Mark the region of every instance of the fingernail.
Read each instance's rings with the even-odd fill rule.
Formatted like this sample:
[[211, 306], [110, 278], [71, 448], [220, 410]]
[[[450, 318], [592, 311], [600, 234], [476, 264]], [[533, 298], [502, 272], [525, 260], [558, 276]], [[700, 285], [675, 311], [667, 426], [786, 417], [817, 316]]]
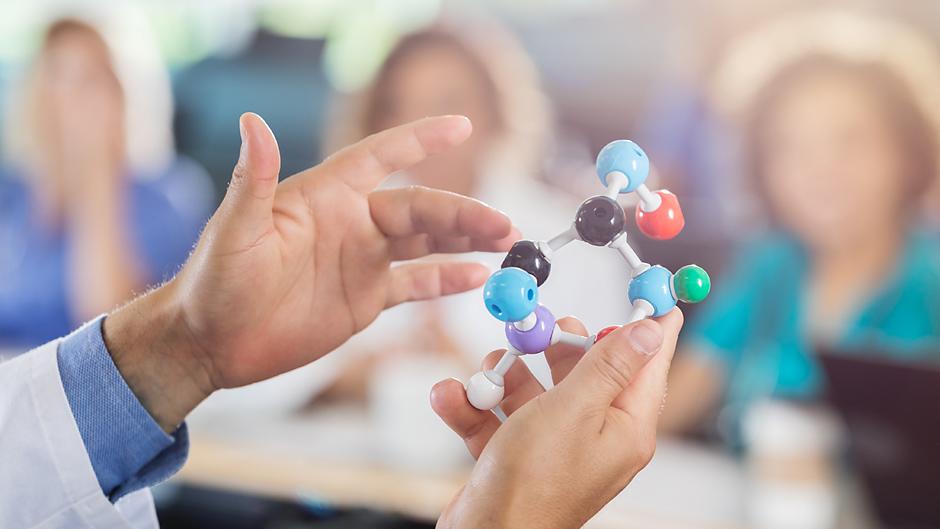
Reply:
[[239, 157], [245, 161], [247, 161], [248, 149], [248, 135], [244, 123], [244, 119], [243, 117], [239, 119], [239, 128], [241, 140], [241, 144]]
[[660, 325], [649, 320], [641, 320], [630, 329], [629, 334], [629, 340], [633, 349], [642, 354], [649, 355], [653, 355], [661, 348], [663, 341], [663, 336]]

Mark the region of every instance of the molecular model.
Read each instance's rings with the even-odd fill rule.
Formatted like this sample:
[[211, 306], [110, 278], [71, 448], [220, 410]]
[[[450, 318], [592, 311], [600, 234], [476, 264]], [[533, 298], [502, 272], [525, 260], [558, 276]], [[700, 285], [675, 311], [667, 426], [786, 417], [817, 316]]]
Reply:
[[520, 240], [513, 245], [498, 271], [487, 280], [483, 294], [485, 306], [492, 316], [505, 323], [505, 333], [508, 343], [507, 351], [492, 369], [479, 372], [472, 377], [466, 387], [468, 399], [479, 410], [493, 410], [504, 397], [504, 377], [519, 356], [544, 352], [549, 346], [560, 342], [586, 349], [618, 327], [606, 327], [595, 335], [585, 337], [560, 330], [550, 309], [539, 303], [538, 288], [548, 279], [555, 252], [577, 239], [595, 246], [607, 246], [618, 251], [631, 269], [631, 277], [627, 293], [632, 306], [628, 324], [652, 316], [662, 316], [674, 308], [678, 301], [697, 303], [706, 297], [710, 289], [710, 277], [698, 265], [687, 265], [672, 273], [664, 267], [643, 262], [627, 241], [624, 210], [616, 199], [618, 194], [637, 193], [639, 199], [634, 216], [639, 229], [650, 238], [664, 240], [674, 238], [684, 228], [684, 219], [677, 197], [667, 190], [651, 191], [645, 184], [650, 168], [649, 159], [642, 149], [632, 141], [618, 139], [604, 147], [597, 156], [596, 172], [607, 194], [590, 197], [581, 204], [570, 228], [547, 241]]

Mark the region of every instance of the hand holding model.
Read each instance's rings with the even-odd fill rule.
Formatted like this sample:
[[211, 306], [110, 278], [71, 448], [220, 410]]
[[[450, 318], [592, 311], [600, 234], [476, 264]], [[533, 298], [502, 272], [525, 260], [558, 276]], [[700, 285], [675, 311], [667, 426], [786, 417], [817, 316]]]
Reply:
[[275, 138], [260, 117], [248, 113], [241, 118], [242, 151], [226, 196], [206, 227], [190, 259], [175, 279], [108, 316], [104, 326], [105, 339], [118, 367], [149, 411], [167, 431], [173, 430], [196, 405], [215, 389], [241, 386], [297, 368], [327, 354], [375, 319], [382, 310], [406, 301], [431, 298], [475, 288], [484, 282], [488, 269], [477, 263], [447, 261], [408, 263], [392, 267], [393, 262], [413, 259], [434, 253], [507, 250], [515, 233], [508, 217], [474, 199], [421, 187], [374, 190], [386, 176], [462, 142], [472, 132], [469, 120], [459, 116], [428, 118], [379, 133], [336, 153], [319, 165], [278, 182], [279, 154]]
[[[586, 353], [581, 347], [560, 343], [550, 347], [545, 351], [556, 387], [546, 392], [521, 362], [513, 364], [505, 375], [506, 395], [500, 406], [509, 417], [503, 424], [492, 412], [474, 408], [468, 401], [462, 384], [454, 378], [441, 382], [432, 389], [431, 402], [436, 412], [466, 443], [471, 454], [478, 459], [470, 478], [438, 522], [439, 529], [538, 527], [544, 529], [578, 529], [626, 486], [651, 459], [655, 446], [658, 417], [664, 401], [668, 372], [683, 319], [678, 308], [659, 319], [645, 319], [611, 331]], [[559, 328], [581, 337], [587, 332], [577, 320], [565, 318], [558, 321]], [[484, 360], [484, 370], [492, 369], [504, 351], [495, 351]]]
[[[640, 230], [652, 238], [667, 239], [676, 236], [685, 224], [677, 199], [669, 191], [650, 192], [645, 185], [650, 163], [641, 149], [632, 142], [621, 140], [610, 143], [598, 156], [597, 172], [608, 193], [589, 198], [580, 207], [571, 228], [546, 242], [517, 241], [498, 270], [488, 279], [482, 295], [488, 312], [503, 323], [509, 349], [492, 352], [465, 388], [457, 379], [440, 382], [431, 392], [432, 407], [464, 441], [477, 461], [472, 477], [439, 521], [438, 528], [451, 529], [466, 527], [534, 527], [563, 529], [580, 527], [631, 481], [653, 456], [659, 411], [664, 403], [667, 375], [683, 319], [676, 301], [699, 302], [707, 296], [711, 280], [701, 268], [691, 264], [673, 274], [663, 267], [643, 263], [626, 241], [624, 210], [614, 198], [620, 193], [637, 192], [641, 199], [635, 212]], [[611, 246], [623, 256], [632, 272], [627, 293], [633, 307], [627, 325], [607, 327], [591, 337], [576, 319], [558, 320], [539, 300], [538, 289], [549, 277], [554, 251], [577, 239], [595, 246]], [[557, 387], [545, 391], [517, 357], [544, 352]]]

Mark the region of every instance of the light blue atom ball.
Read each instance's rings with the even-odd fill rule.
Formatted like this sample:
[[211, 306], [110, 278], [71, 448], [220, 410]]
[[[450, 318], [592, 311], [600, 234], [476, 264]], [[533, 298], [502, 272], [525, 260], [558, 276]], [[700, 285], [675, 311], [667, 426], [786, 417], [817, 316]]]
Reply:
[[610, 172], [619, 171], [628, 177], [628, 184], [620, 189], [620, 193], [628, 193], [636, 190], [641, 184], [645, 183], [650, 171], [650, 164], [648, 156], [637, 144], [629, 140], [617, 140], [608, 144], [599, 152], [596, 162], [596, 172], [603, 186], [607, 187], [607, 176]]
[[514, 322], [523, 320], [534, 311], [538, 304], [538, 292], [535, 277], [520, 268], [508, 267], [500, 270], [491, 275], [484, 286], [483, 295], [486, 308], [496, 319], [505, 322]]
[[629, 286], [628, 294], [631, 304], [638, 299], [642, 299], [650, 303], [654, 309], [653, 317], [657, 317], [665, 315], [675, 307], [677, 302], [671, 291], [672, 273], [667, 269], [659, 265], [655, 265], [633, 278]]

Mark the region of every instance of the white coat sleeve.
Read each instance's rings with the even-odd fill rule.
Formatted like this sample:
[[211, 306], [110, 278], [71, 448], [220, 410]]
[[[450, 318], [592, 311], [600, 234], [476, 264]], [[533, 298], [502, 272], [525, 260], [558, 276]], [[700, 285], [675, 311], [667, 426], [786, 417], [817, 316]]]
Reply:
[[113, 505], [100, 488], [61, 382], [57, 361], [58, 340], [0, 364], [0, 527], [14, 529], [157, 529], [158, 525], [150, 490], [144, 489], [129, 494]]

